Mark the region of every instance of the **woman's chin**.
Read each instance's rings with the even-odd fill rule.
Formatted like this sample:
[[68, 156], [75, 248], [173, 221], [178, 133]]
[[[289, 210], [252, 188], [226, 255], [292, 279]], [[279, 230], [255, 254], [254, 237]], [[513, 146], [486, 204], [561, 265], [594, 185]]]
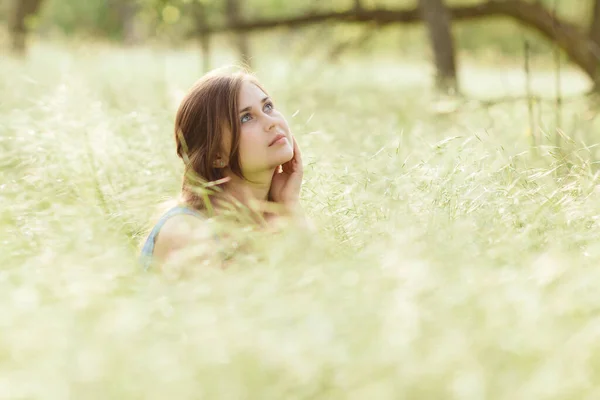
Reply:
[[289, 161], [293, 158], [294, 154], [293, 148], [289, 147], [291, 146], [286, 146], [286, 148], [283, 148], [278, 151], [276, 157], [274, 157], [275, 161], [274, 162], [278, 165], [284, 164], [285, 163]]

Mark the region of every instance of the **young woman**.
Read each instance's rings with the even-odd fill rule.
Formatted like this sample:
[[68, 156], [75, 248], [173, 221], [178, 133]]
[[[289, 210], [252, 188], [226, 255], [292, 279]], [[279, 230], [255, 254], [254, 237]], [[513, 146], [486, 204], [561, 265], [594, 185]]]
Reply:
[[300, 216], [299, 198], [303, 174], [303, 168], [300, 150], [284, 117], [265, 90], [253, 75], [245, 72], [227, 73], [215, 71], [206, 75], [193, 86], [181, 103], [175, 119], [175, 142], [178, 156], [183, 159], [185, 166], [180, 202], [161, 217], [148, 236], [141, 251], [141, 260], [145, 269], [154, 264], [163, 264], [175, 260], [186, 249], [195, 247], [197, 260], [218, 260], [217, 243], [223, 239], [210, 223], [211, 218], [232, 211], [251, 216], [254, 221], [267, 227], [283, 216]]

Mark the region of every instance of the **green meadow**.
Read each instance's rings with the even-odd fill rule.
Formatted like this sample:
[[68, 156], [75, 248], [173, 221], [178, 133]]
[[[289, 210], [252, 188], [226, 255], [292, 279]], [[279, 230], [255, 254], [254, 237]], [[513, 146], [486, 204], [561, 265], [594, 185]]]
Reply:
[[[563, 64], [560, 76], [561, 106], [555, 104], [557, 80], [551, 57], [532, 59], [532, 75], [527, 80], [520, 61], [461, 59], [460, 75], [463, 97], [442, 97], [431, 91], [433, 69], [426, 59], [382, 55], [346, 56], [336, 64], [317, 58], [291, 58], [267, 49], [256, 56], [254, 71], [284, 112], [303, 151], [305, 173], [302, 200], [315, 231], [286, 230], [277, 235], [254, 233], [249, 226], [236, 230], [238, 249], [226, 270], [199, 264], [179, 278], [141, 271], [137, 263], [139, 244], [168, 201], [178, 196], [183, 163], [176, 157], [172, 129], [176, 109], [185, 91], [201, 76], [202, 61], [196, 49], [120, 48], [103, 45], [75, 46], [37, 43], [26, 60], [0, 59], [0, 398], [21, 399], [589, 399], [600, 398], [600, 199], [598, 102], [583, 95], [590, 85], [579, 71]], [[214, 59], [215, 67], [234, 62], [225, 51]], [[527, 85], [536, 98], [528, 110]]]

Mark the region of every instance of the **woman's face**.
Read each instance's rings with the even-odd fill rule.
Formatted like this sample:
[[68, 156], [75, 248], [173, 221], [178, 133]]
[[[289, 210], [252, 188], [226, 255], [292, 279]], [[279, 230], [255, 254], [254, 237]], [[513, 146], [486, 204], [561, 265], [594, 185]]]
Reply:
[[271, 170], [293, 158], [293, 140], [289, 127], [285, 118], [276, 108], [271, 98], [252, 82], [244, 81], [238, 95], [240, 130], [239, 154], [243, 175], [250, 179], [258, 174]]

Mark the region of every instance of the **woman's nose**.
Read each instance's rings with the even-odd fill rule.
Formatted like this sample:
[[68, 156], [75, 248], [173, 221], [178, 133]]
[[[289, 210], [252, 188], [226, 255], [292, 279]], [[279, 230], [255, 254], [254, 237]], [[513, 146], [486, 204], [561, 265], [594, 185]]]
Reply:
[[264, 124], [266, 132], [267, 131], [270, 131], [276, 127], [277, 123], [277, 119], [267, 114], [265, 114], [264, 116], [265, 126]]

